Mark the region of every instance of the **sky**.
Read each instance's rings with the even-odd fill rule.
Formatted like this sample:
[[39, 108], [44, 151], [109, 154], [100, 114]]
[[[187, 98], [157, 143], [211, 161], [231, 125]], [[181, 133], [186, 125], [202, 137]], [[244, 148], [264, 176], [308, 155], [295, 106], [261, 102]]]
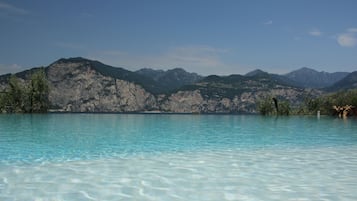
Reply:
[[30, 0], [0, 0], [0, 74], [12, 73], [39, 66], [47, 66], [61, 58], [80, 57], [96, 60], [109, 65], [134, 71], [143, 68], [164, 69], [180, 68], [203, 75], [214, 75], [244, 74], [257, 68], [271, 73], [283, 74], [304, 67], [312, 68], [318, 71], [334, 72], [339, 71], [351, 72], [357, 70], [357, 0], [187, 0]]

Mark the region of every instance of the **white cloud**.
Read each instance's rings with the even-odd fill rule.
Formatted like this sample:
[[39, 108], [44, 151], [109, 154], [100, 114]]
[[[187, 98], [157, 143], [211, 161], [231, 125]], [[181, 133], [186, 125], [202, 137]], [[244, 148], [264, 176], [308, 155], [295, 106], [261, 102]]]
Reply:
[[91, 59], [95, 59], [107, 64], [132, 70], [137, 70], [145, 67], [165, 70], [179, 67], [191, 72], [195, 72], [203, 75], [216, 74], [225, 75], [233, 73], [239, 73], [236, 68], [237, 66], [230, 65], [224, 62], [222, 56], [230, 51], [226, 49], [215, 48], [210, 46], [200, 46], [194, 45], [190, 46], [172, 47], [163, 52], [155, 54], [151, 54], [139, 55], [121, 51], [115, 50], [92, 52], [88, 57]]
[[15, 73], [25, 70], [25, 68], [20, 65], [16, 64], [11, 64], [7, 65], [3, 64], [0, 64], [0, 75], [11, 73]]
[[82, 12], [78, 15], [82, 18], [87, 18], [85, 19], [90, 18], [94, 17], [94, 14], [93, 14], [89, 12], [83, 11], [85, 12]]
[[3, 12], [9, 13], [12, 14], [24, 15], [30, 13], [27, 10], [14, 6], [13, 5], [2, 2], [0, 2], [0, 13]]
[[357, 28], [348, 28], [346, 32], [338, 35], [337, 40], [338, 44], [343, 47], [355, 47], [357, 44]]
[[273, 21], [271, 20], [267, 20], [269, 21], [264, 22], [264, 25], [269, 25], [273, 24]]
[[185, 66], [189, 65], [190, 66], [211, 67], [216, 66], [223, 65], [223, 63], [218, 56], [222, 53], [226, 52], [228, 50], [218, 49], [206, 46], [187, 46], [185, 47], [177, 47], [170, 50], [164, 55], [164, 58], [168, 60], [174, 64], [180, 66]]
[[302, 39], [301, 38], [300, 36], [294, 36], [293, 39], [294, 41], [298, 41]]
[[321, 36], [322, 34], [322, 32], [318, 29], [315, 28], [315, 29], [310, 30], [308, 33], [309, 35], [314, 36]]
[[340, 34], [337, 39], [338, 42], [340, 46], [347, 47], [352, 47], [356, 46], [357, 42], [357, 40], [354, 34], [350, 33], [343, 33], [345, 34]]
[[357, 28], [348, 28], [347, 31], [349, 33], [357, 33]]

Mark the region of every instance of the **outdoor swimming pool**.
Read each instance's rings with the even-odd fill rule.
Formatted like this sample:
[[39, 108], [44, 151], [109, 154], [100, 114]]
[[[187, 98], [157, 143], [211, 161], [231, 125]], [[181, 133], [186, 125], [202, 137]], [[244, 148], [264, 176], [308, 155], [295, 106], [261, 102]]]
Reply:
[[0, 200], [155, 200], [357, 200], [357, 119], [344, 120], [327, 117], [270, 117], [239, 115], [161, 115], [119, 114], [67, 114], [7, 115], [0, 115]]

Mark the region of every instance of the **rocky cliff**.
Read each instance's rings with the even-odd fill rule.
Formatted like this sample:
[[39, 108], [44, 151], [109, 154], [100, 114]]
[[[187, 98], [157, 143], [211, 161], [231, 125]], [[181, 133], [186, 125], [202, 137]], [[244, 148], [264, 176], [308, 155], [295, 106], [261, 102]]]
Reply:
[[[154, 80], [124, 69], [111, 67], [96, 61], [93, 61], [81, 58], [73, 58], [69, 59], [61, 59], [46, 67], [46, 72], [50, 87], [49, 99], [52, 111], [77, 112], [144, 112], [153, 111], [181, 113], [256, 113], [256, 105], [259, 99], [266, 96], [272, 96], [276, 97], [280, 100], [287, 100], [292, 106], [296, 105], [308, 96], [315, 96], [320, 92], [311, 90], [309, 91], [291, 86], [286, 85], [279, 80], [268, 74], [252, 76], [230, 75], [232, 76], [209, 76], [195, 83], [177, 89], [170, 93], [160, 93], [161, 89], [161, 83]], [[4, 89], [5, 82], [1, 82], [0, 89]], [[21, 73], [23, 79], [26, 79], [26, 73]]]
[[256, 113], [258, 112], [256, 107], [258, 102], [265, 97], [270, 96], [274, 97], [278, 97], [282, 101], [288, 101], [292, 107], [297, 106], [303, 101], [305, 97], [315, 97], [321, 92], [317, 91], [310, 91], [302, 90], [291, 88], [286, 88], [280, 89], [276, 88], [276, 89], [253, 91], [245, 92], [236, 95], [230, 98], [229, 97], [209, 96], [203, 95], [201, 90], [187, 91], [179, 91], [166, 97], [166, 100], [159, 104], [162, 111], [170, 112], [187, 113]]
[[52, 107], [60, 111], [77, 112], [130, 112], [150, 110], [155, 108], [157, 108], [155, 97], [141, 86], [132, 82], [114, 78], [109, 76], [105, 76], [92, 68], [91, 62], [83, 60], [78, 62], [70, 62], [64, 61], [56, 62], [47, 68], [47, 75], [50, 86], [50, 90], [49, 99], [52, 105]]

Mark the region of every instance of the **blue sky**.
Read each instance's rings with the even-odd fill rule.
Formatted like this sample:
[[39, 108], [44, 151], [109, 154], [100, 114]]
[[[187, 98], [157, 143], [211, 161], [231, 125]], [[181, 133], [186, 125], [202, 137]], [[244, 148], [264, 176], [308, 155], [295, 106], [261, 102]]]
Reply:
[[63, 0], [59, 1], [37, 0], [0, 0], [0, 74], [19, 71], [37, 66], [46, 66], [60, 58], [75, 57], [79, 56], [100, 61], [107, 64], [133, 70], [148, 67], [156, 69], [170, 69], [178, 67], [204, 75], [213, 74], [223, 75], [234, 74], [242, 74], [258, 68], [273, 73], [286, 73], [302, 67], [306, 67], [329, 72], [344, 71], [351, 72], [357, 70], [357, 1], [353, 0], [232, 0], [202, 0], [111, 0]]

